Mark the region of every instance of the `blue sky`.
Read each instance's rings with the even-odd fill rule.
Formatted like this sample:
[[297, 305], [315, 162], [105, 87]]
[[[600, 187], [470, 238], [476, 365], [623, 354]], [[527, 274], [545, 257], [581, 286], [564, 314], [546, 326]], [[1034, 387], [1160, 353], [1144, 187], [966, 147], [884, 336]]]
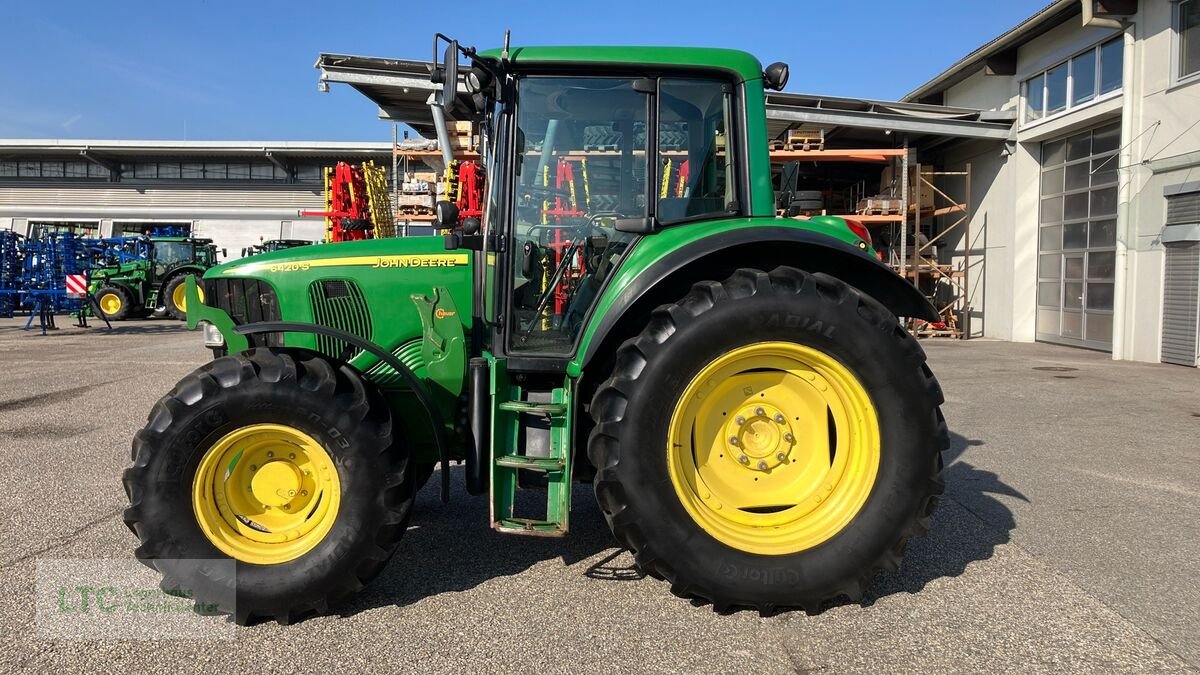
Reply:
[[390, 140], [390, 126], [376, 118], [374, 105], [349, 87], [335, 84], [329, 93], [319, 93], [313, 64], [320, 52], [428, 59], [433, 32], [441, 31], [482, 48], [500, 45], [505, 27], [513, 30], [513, 44], [652, 44], [729, 47], [749, 50], [765, 63], [782, 59], [792, 66], [788, 91], [895, 99], [1042, 7], [1047, 0], [946, 0], [803, 2], [735, 1], [732, 12], [701, 9], [710, 3], [618, 0], [540, 3], [511, 0], [455, 3], [452, 18], [441, 16], [450, 2], [335, 2], [255, 0], [69, 1], [5, 2], [4, 65], [0, 72], [0, 137], [69, 138], [331, 140]]

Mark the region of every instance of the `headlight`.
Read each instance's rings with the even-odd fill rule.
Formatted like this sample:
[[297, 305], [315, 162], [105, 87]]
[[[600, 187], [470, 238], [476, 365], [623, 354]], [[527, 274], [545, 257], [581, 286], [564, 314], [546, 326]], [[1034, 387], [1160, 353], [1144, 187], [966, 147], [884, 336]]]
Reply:
[[217, 327], [211, 323], [203, 320], [200, 324], [203, 333], [205, 347], [221, 347], [225, 345], [224, 337]]

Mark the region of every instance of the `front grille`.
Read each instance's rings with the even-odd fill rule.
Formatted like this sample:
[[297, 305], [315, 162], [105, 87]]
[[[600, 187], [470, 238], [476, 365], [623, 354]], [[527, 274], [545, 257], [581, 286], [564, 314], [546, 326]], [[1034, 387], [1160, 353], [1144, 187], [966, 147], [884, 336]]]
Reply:
[[[317, 280], [310, 285], [310, 298], [313, 314], [314, 323], [345, 332], [368, 341], [372, 339], [372, 323], [367, 303], [361, 290], [357, 284], [348, 280]], [[340, 358], [349, 351], [348, 359], [357, 355], [358, 350], [342, 340], [326, 336], [318, 335], [316, 341], [318, 351], [334, 358]]]
[[[237, 325], [270, 321], [280, 321], [281, 317], [276, 292], [268, 282], [252, 279], [226, 278], [204, 279], [205, 304], [220, 309], [228, 314]], [[283, 347], [283, 333], [273, 333], [248, 336], [252, 345], [263, 345], [275, 347]]]

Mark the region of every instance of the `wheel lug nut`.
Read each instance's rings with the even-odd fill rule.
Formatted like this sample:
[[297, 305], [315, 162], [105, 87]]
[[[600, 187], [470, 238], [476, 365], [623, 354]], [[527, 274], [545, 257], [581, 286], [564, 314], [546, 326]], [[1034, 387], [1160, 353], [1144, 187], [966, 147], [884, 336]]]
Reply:
[[303, 496], [307, 496], [308, 495], [308, 491], [306, 490], [301, 490], [300, 494]]
[[256, 471], [258, 467], [256, 467], [258, 466], [253, 464], [249, 466], [251, 471]]
[[759, 416], [764, 416], [765, 412], [764, 408], [758, 406], [755, 410], [755, 414]]
[[782, 424], [786, 421], [783, 415], [777, 413], [774, 417], [774, 421], [777, 423]]
[[776, 458], [781, 462], [787, 461], [786, 460], [786, 454], [782, 452], [778, 452], [780, 453], [777, 453]]
[[733, 446], [737, 446], [739, 445], [739, 441], [737, 437], [730, 437], [729, 442], [729, 444]]
[[763, 470], [767, 470], [768, 466], [767, 462], [764, 460], [760, 460], [757, 465], [758, 469]]
[[295, 453], [289, 453], [288, 458], [294, 460], [296, 456]]
[[743, 464], [748, 464], [749, 462], [749, 458], [745, 455], [743, 454], [738, 457], [738, 461]]
[[794, 442], [794, 435], [789, 432], [790, 433], [785, 433], [784, 438], [786, 442], [790, 443]]
[[737, 416], [735, 419], [735, 423], [740, 426], [744, 424], [745, 422], [745, 418], [741, 416]]
[[268, 458], [274, 457], [274, 455], [273, 451], [269, 451], [266, 453]]

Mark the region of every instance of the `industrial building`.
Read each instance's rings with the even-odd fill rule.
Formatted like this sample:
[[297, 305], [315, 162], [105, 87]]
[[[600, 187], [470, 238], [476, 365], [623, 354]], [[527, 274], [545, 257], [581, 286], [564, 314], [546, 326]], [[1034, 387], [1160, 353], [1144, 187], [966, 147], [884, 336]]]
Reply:
[[983, 255], [976, 293], [986, 311], [984, 335], [1015, 341], [1038, 340], [1111, 351], [1114, 358], [1197, 365], [1197, 287], [1200, 268], [1200, 108], [1196, 104], [1200, 79], [1200, 2], [1060, 0], [971, 54], [910, 93], [904, 100], [1018, 112], [1010, 137], [1004, 144], [970, 143], [948, 148], [942, 161], [950, 167], [970, 162], [974, 169], [972, 252]]
[[66, 229], [91, 236], [117, 236], [145, 232], [150, 225], [174, 225], [195, 236], [209, 238], [232, 259], [245, 248], [269, 239], [322, 240], [326, 228], [322, 218], [300, 217], [300, 211], [324, 209], [322, 168], [341, 160], [355, 162], [372, 160], [390, 167], [391, 143], [309, 142], [42, 140], [0, 139], [0, 228], [27, 234], [42, 228]]

